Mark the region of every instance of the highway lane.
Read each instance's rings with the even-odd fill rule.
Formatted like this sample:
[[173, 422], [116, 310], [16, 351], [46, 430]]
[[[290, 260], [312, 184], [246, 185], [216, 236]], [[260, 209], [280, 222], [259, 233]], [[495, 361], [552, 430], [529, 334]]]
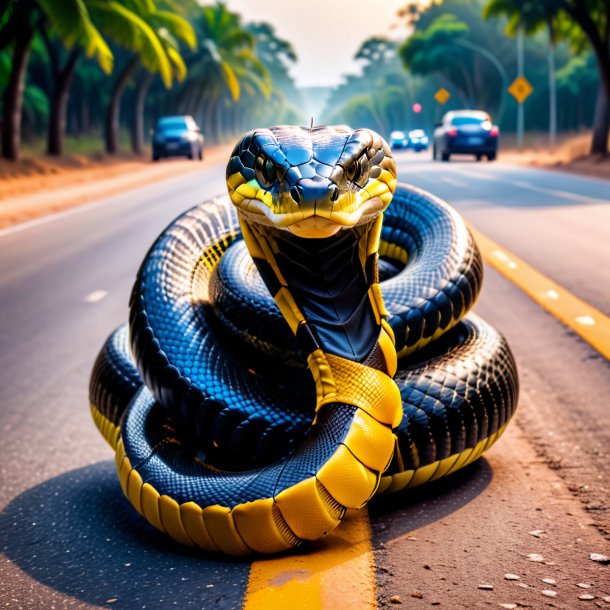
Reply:
[[610, 246], [608, 242], [610, 233], [610, 186], [608, 182], [550, 170], [541, 170], [498, 163], [475, 162], [468, 157], [457, 157], [449, 163], [431, 163], [428, 154], [399, 153], [396, 157], [401, 179], [433, 193], [451, 203], [482, 232], [492, 239], [513, 252], [575, 294], [610, 316]]
[[[539, 170], [498, 163], [477, 163], [464, 156], [448, 163], [430, 162], [427, 155], [411, 154], [397, 155], [399, 175], [451, 203], [472, 225], [576, 295], [606, 314], [610, 313], [610, 188], [609, 182], [548, 170]], [[610, 487], [605, 460], [608, 456], [610, 416], [605, 401], [600, 399], [610, 388], [610, 366], [607, 361], [555, 319], [545, 314], [519, 290], [486, 266], [486, 276], [480, 301], [475, 309], [505, 333], [516, 356], [522, 380], [522, 393], [532, 392], [532, 408], [519, 409], [526, 435], [556, 465], [564, 464], [563, 473], [573, 488], [598, 503]], [[595, 514], [606, 532], [610, 532], [610, 517], [605, 510]], [[587, 486], [580, 479], [581, 475], [590, 480]]]
[[[5, 599], [19, 599], [23, 607], [118, 604], [122, 607], [153, 607], [174, 603], [179, 607], [241, 607], [250, 563], [219, 560], [202, 561], [196, 554], [180, 549], [148, 529], [120, 495], [108, 449], [91, 423], [87, 407], [87, 382], [92, 363], [107, 333], [126, 318], [129, 292], [137, 267], [156, 234], [182, 209], [224, 190], [223, 169], [210, 167], [196, 174], [129, 192], [108, 202], [41, 224], [0, 236], [0, 402], [2, 515], [0, 519], [0, 539], [8, 561], [0, 565], [0, 584]], [[609, 271], [606, 227], [610, 226], [607, 183], [548, 172], [525, 170], [500, 164], [430, 163], [423, 156], [398, 155], [399, 177], [451, 201], [475, 226], [601, 310], [608, 312]], [[610, 421], [602, 400], [610, 391], [609, 364], [500, 276], [488, 272], [479, 311], [508, 335], [520, 365], [523, 387], [518, 429], [546, 461], [566, 455], [578, 480], [599, 488], [608, 482], [599, 479]], [[391, 538], [386, 534], [399, 520], [391, 513], [375, 519], [377, 543]], [[474, 486], [485, 480], [488, 465], [475, 472]]]

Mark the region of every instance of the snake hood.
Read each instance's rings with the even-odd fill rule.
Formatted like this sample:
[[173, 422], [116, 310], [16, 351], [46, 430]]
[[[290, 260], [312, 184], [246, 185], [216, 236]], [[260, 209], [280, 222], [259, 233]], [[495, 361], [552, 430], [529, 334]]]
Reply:
[[379, 135], [367, 129], [351, 130], [348, 126], [318, 127], [278, 126], [249, 132], [237, 143], [227, 167], [227, 183], [230, 197], [242, 215], [252, 222], [268, 225], [287, 230], [299, 236], [321, 238], [335, 234], [341, 229], [367, 222], [386, 209], [392, 198], [396, 185], [396, 169], [389, 147]]

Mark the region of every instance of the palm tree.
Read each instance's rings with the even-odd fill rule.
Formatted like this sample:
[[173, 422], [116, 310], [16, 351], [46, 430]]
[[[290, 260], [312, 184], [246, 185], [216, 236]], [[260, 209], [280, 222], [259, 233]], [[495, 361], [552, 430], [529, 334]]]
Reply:
[[112, 70], [113, 55], [96, 27], [91, 20], [83, 0], [4, 0], [7, 7], [4, 20], [0, 29], [0, 48], [12, 44], [11, 71], [3, 102], [2, 133], [2, 154], [6, 159], [17, 160], [19, 156], [21, 137], [21, 119], [24, 84], [31, 45], [37, 29], [50, 24], [68, 48], [83, 48], [89, 57], [95, 57], [102, 69], [108, 73]]
[[[113, 64], [113, 57], [106, 43], [93, 23], [86, 5], [87, 0], [69, 0], [62, 5], [52, 0], [38, 0], [49, 20], [58, 34], [62, 45], [54, 44], [49, 35], [48, 28], [44, 24], [40, 29], [41, 35], [49, 56], [52, 71], [53, 89], [48, 128], [47, 153], [51, 155], [61, 155], [63, 151], [66, 117], [70, 86], [78, 63], [83, 54], [84, 49], [90, 56], [92, 51], [82, 48], [83, 36], [79, 29], [87, 28], [91, 31], [84, 38], [86, 45], [88, 40], [93, 40], [103, 48], [105, 54], [98, 56], [98, 62], [107, 74], [111, 72]], [[75, 24], [75, 12], [81, 12], [87, 16], [86, 20], [80, 28]], [[67, 58], [62, 67], [60, 57], [60, 47], [63, 46], [70, 50]]]
[[[177, 81], [181, 82], [186, 78], [187, 68], [180, 52], [180, 42], [186, 43], [190, 49], [196, 49], [197, 39], [194, 29], [186, 19], [174, 13], [164, 10], [157, 10], [149, 14], [150, 22], [162, 43], [171, 63], [173, 74]], [[132, 149], [135, 154], [142, 154], [144, 146], [144, 114], [145, 100], [155, 72], [145, 69], [137, 82], [131, 134]]]
[[167, 11], [158, 10], [153, 0], [125, 0], [120, 4], [115, 0], [85, 0], [94, 21], [105, 35], [116, 44], [130, 53], [114, 83], [106, 118], [105, 143], [107, 153], [114, 154], [118, 149], [118, 140], [121, 98], [127, 84], [139, 65], [142, 64], [148, 71], [159, 74], [165, 86], [170, 88], [177, 70], [180, 75], [183, 63], [177, 51], [162, 38], [161, 29], [167, 30], [169, 36], [169, 27], [176, 34], [194, 44], [194, 33], [189, 23], [182, 17]]
[[203, 7], [200, 18], [194, 22], [200, 33], [200, 43], [196, 52], [187, 63], [189, 71], [181, 94], [180, 105], [188, 114], [203, 115], [204, 130], [210, 134], [213, 139], [219, 139], [224, 131], [223, 118], [226, 103], [231, 109], [240, 98], [243, 84], [247, 82], [265, 98], [270, 97], [272, 85], [269, 72], [256, 56], [254, 36], [242, 28], [239, 15], [228, 11], [223, 2], [215, 5]]

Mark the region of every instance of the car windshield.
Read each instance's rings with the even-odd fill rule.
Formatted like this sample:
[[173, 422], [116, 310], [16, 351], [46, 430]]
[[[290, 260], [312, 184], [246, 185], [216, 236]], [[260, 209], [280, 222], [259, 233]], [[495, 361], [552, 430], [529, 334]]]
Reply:
[[455, 126], [470, 125], [479, 125], [488, 120], [486, 116], [459, 116], [455, 117], [451, 120], [451, 124]]
[[410, 136], [413, 137], [421, 137], [425, 136], [425, 132], [422, 130], [414, 130], [410, 132]]
[[404, 139], [405, 135], [404, 132], [400, 131], [395, 131], [391, 133], [391, 138], [394, 139]]
[[156, 127], [161, 130], [182, 129], [186, 129], [188, 128], [186, 119], [182, 117], [174, 117], [168, 118], [160, 119]]

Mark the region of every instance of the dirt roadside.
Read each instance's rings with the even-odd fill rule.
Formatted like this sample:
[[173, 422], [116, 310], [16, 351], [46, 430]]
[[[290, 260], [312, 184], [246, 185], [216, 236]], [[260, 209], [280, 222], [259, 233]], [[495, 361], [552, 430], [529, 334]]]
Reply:
[[590, 559], [596, 553], [610, 558], [610, 534], [608, 438], [609, 415], [603, 397], [610, 392], [610, 364], [499, 273], [488, 267], [476, 313], [505, 334], [518, 365], [521, 387], [517, 412], [503, 437], [478, 463], [449, 477], [396, 498], [386, 496], [370, 507], [379, 590], [379, 608], [428, 608], [432, 606], [454, 610], [489, 608], [575, 609], [610, 608], [610, 566]]
[[610, 155], [605, 158], [589, 155], [591, 134], [586, 133], [578, 135], [563, 136], [552, 150], [549, 146], [545, 135], [533, 138], [534, 142], [519, 150], [510, 139], [506, 146], [502, 144], [499, 157], [501, 161], [517, 165], [568, 172], [585, 176], [610, 180]]
[[454, 609], [461, 608], [558, 608], [566, 610], [589, 607], [610, 608], [610, 568], [590, 558], [595, 553], [608, 555], [609, 544], [595, 527], [589, 515], [566, 487], [564, 482], [541, 461], [524, 435], [518, 421], [513, 423], [498, 444], [482, 459], [444, 484], [440, 481], [414, 495], [413, 500], [390, 499], [389, 505], [371, 510], [379, 588], [379, 607], [427, 608], [431, 606]]
[[176, 159], [172, 159], [157, 163], [142, 159], [122, 160], [73, 166], [60, 164], [33, 168], [30, 175], [18, 174], [12, 176], [10, 162], [0, 161], [0, 229], [29, 221], [44, 216], [63, 211], [149, 184], [197, 171], [207, 165], [224, 164], [232, 148], [231, 144], [206, 148], [204, 162]]

